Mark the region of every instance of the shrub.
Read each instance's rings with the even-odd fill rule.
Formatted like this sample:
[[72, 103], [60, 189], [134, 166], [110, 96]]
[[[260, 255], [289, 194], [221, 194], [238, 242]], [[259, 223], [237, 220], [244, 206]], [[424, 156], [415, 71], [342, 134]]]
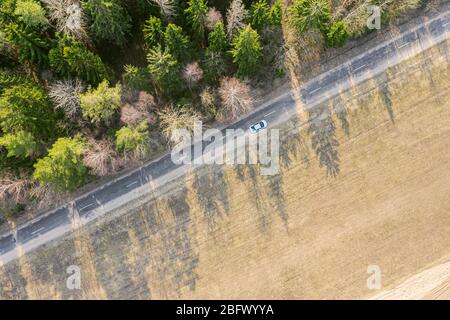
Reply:
[[40, 4], [40, 3], [34, 0], [18, 0], [16, 3], [16, 7], [14, 13], [18, 18], [18, 20], [25, 24], [29, 28], [38, 29], [42, 28], [43, 29], [48, 25], [48, 21], [45, 15], [45, 10]]
[[143, 158], [148, 155], [150, 149], [149, 142], [148, 125], [145, 120], [138, 125], [134, 127], [123, 127], [116, 132], [116, 149], [121, 152], [126, 153], [130, 153], [137, 158]]
[[119, 83], [114, 87], [109, 87], [109, 82], [105, 80], [106, 81], [101, 82], [96, 89], [89, 88], [87, 92], [80, 95], [80, 100], [83, 116], [95, 124], [106, 123], [110, 123], [112, 119], [121, 106], [121, 87]]
[[346, 42], [348, 35], [346, 23], [343, 21], [337, 21], [331, 26], [329, 31], [327, 33], [327, 45], [331, 47], [337, 47], [342, 46]]
[[60, 190], [73, 190], [86, 182], [88, 171], [82, 161], [82, 156], [86, 149], [85, 140], [79, 137], [73, 138], [59, 138], [48, 151], [48, 156], [38, 160], [34, 166], [35, 170], [33, 174], [33, 178], [42, 184], [48, 184]]

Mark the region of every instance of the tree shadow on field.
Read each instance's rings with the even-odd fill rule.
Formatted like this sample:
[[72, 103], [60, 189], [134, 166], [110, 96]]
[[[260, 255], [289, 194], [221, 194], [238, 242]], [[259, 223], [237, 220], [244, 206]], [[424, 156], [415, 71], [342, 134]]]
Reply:
[[17, 259], [5, 265], [0, 265], [0, 300], [24, 300], [29, 298], [26, 289], [27, 281], [20, 272], [20, 268]]
[[138, 290], [132, 280], [132, 269], [134, 266], [129, 265], [127, 254], [132, 244], [129, 237], [128, 228], [125, 218], [122, 216], [98, 226], [94, 234], [90, 237], [94, 253], [93, 257], [95, 265], [96, 276], [109, 299], [122, 299], [125, 297], [133, 298]]
[[199, 204], [200, 204], [203, 214], [207, 221], [209, 231], [214, 231], [217, 227], [217, 220], [223, 213], [227, 214], [229, 211], [229, 199], [228, 195], [229, 191], [228, 183], [226, 179], [224, 170], [223, 169], [223, 165], [211, 164], [213, 165], [208, 165], [196, 171], [194, 175], [193, 189], [194, 189]]
[[285, 199], [283, 189], [283, 177], [281, 173], [270, 176], [266, 176], [267, 181], [270, 192], [270, 199], [274, 208], [276, 208], [278, 214], [282, 220], [285, 226], [286, 230], [288, 230], [288, 220], [289, 218], [285, 202]]
[[376, 77], [376, 82], [378, 86], [378, 91], [380, 95], [382, 104], [386, 109], [389, 115], [390, 119], [392, 123], [395, 123], [395, 117], [393, 108], [392, 95], [391, 91], [390, 90], [389, 83], [390, 79], [388, 74], [385, 72], [382, 76]]
[[268, 226], [271, 221], [271, 217], [269, 212], [267, 206], [264, 201], [265, 197], [263, 193], [262, 194], [263, 187], [258, 180], [258, 176], [259, 174], [258, 170], [259, 168], [255, 165], [246, 165], [240, 164], [235, 166], [234, 166], [236, 174], [240, 180], [245, 183], [247, 180], [250, 184], [249, 193], [249, 197], [251, 198], [254, 205], [254, 211], [257, 215], [258, 225], [262, 231], [266, 231]]
[[332, 99], [331, 103], [333, 107], [333, 110], [337, 117], [340, 123], [341, 127], [346, 135], [347, 136], [351, 135], [350, 134], [350, 128], [348, 118], [348, 113], [343, 100], [339, 94]]
[[298, 116], [294, 116], [281, 132], [280, 147], [280, 163], [283, 168], [289, 168], [296, 159], [297, 161], [299, 154], [302, 160], [307, 166], [309, 163], [309, 149], [305, 140], [301, 132], [301, 125]]
[[308, 134], [310, 135], [312, 148], [314, 149], [319, 159], [320, 166], [326, 168], [328, 177], [329, 176], [337, 177], [340, 171], [340, 161], [337, 149], [339, 143], [336, 138], [336, 128], [330, 111], [328, 105], [324, 104], [320, 104], [308, 110], [309, 123]]
[[186, 287], [190, 290], [195, 290], [196, 284], [198, 277], [196, 270], [198, 266], [199, 259], [193, 248], [193, 243], [189, 229], [191, 221], [190, 216], [190, 209], [186, 199], [187, 194], [187, 190], [184, 186], [181, 190], [177, 190], [165, 201], [170, 212], [162, 212], [159, 208], [155, 208], [154, 216], [151, 218], [157, 227], [153, 229], [154, 231], [151, 238], [151, 253], [152, 268], [156, 277], [160, 294], [165, 298], [169, 298], [172, 292], [179, 296], [182, 288]]

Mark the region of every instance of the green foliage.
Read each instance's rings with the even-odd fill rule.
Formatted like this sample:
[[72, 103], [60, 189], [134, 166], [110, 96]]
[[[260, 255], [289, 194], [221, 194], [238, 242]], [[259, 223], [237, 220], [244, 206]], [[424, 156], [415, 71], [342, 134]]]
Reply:
[[169, 23], [165, 30], [164, 39], [165, 46], [168, 51], [174, 58], [181, 62], [187, 60], [189, 56], [189, 44], [190, 40], [183, 32], [182, 28], [174, 24]]
[[7, 157], [25, 158], [29, 158], [37, 153], [38, 145], [31, 133], [24, 131], [19, 131], [15, 133], [10, 133], [0, 137], [0, 145], [4, 146], [8, 150]]
[[150, 49], [147, 56], [148, 64], [148, 70], [150, 74], [154, 80], [156, 85], [163, 91], [171, 90], [178, 91], [181, 85], [180, 70], [180, 66], [177, 60], [166, 50], [163, 51], [160, 47], [153, 48], [155, 49]]
[[337, 21], [332, 25], [327, 33], [327, 45], [331, 47], [338, 47], [344, 45], [348, 37], [347, 26], [345, 22], [343, 21]]
[[48, 21], [45, 15], [45, 10], [38, 1], [32, 0], [17, 0], [15, 9], [14, 14], [19, 17], [17, 19], [27, 26], [27, 28], [37, 29], [46, 27], [48, 25]]
[[95, 124], [105, 123], [109, 123], [121, 106], [121, 87], [119, 83], [114, 87], [109, 87], [109, 82], [105, 80], [100, 83], [96, 89], [88, 88], [87, 92], [80, 95], [80, 102], [83, 116]]
[[277, 0], [270, 8], [269, 15], [270, 24], [276, 26], [281, 26], [282, 17], [282, 13], [281, 0]]
[[83, 44], [66, 35], [58, 36], [58, 42], [56, 47], [50, 50], [49, 55], [49, 61], [51, 69], [61, 77], [67, 77], [71, 76], [80, 78], [92, 84], [97, 84], [104, 79], [110, 80], [111, 76], [111, 72], [107, 66], [102, 62], [101, 58], [85, 48]]
[[253, 28], [259, 31], [263, 29], [263, 27], [269, 25], [271, 21], [270, 20], [271, 16], [270, 15], [270, 10], [266, 0], [259, 0], [255, 2], [251, 5], [250, 12], [250, 23], [252, 27]]
[[151, 47], [162, 44], [164, 31], [163, 33], [163, 31], [161, 19], [153, 16], [149, 16], [151, 17], [145, 21], [143, 29], [144, 38], [148, 47], [152, 48]]
[[34, 137], [51, 138], [55, 133], [55, 128], [56, 118], [51, 106], [49, 99], [44, 89], [37, 85], [31, 85], [23, 84], [12, 86], [4, 90], [0, 97], [0, 127], [3, 133], [13, 133], [19, 130], [24, 130], [30, 132]]
[[189, 24], [190, 24], [195, 35], [202, 42], [204, 38], [205, 26], [206, 15], [208, 8], [207, 1], [203, 0], [189, 0], [189, 7], [185, 10], [186, 18]]
[[149, 82], [149, 76], [147, 70], [144, 68], [140, 68], [136, 66], [130, 65], [124, 65], [124, 72], [122, 75], [122, 81], [125, 86], [130, 89], [139, 90], [147, 90]]
[[237, 66], [237, 74], [239, 77], [243, 77], [252, 75], [256, 70], [258, 62], [261, 56], [262, 48], [260, 41], [260, 38], [257, 32], [250, 27], [250, 25], [248, 25], [240, 31], [233, 41], [233, 47], [231, 51], [233, 57], [233, 61]]
[[218, 52], [207, 49], [205, 55], [203, 62], [204, 76], [207, 83], [212, 84], [217, 82], [221, 76], [225, 74], [228, 64], [227, 58], [223, 52]]
[[27, 30], [18, 24], [11, 23], [4, 26], [4, 33], [8, 41], [15, 45], [19, 51], [18, 60], [22, 63], [28, 60], [39, 65], [44, 65], [47, 61], [47, 52], [48, 46], [47, 41], [41, 38], [35, 31]]
[[292, 5], [288, 9], [290, 16], [290, 23], [292, 23], [297, 30], [301, 32], [305, 30], [310, 28], [315, 27], [322, 31], [325, 31], [329, 22], [330, 18], [330, 12], [329, 5], [327, 0], [295, 0]]
[[33, 178], [43, 184], [48, 184], [62, 190], [74, 190], [85, 182], [87, 177], [88, 171], [84, 165], [81, 158], [86, 148], [85, 140], [79, 137], [73, 138], [59, 138], [48, 151], [48, 156], [38, 160], [34, 166], [35, 170], [33, 174]]
[[223, 23], [220, 22], [215, 25], [213, 31], [210, 32], [208, 36], [208, 49], [214, 52], [226, 52], [229, 46], [228, 41]]
[[95, 40], [100, 41], [106, 41], [111, 42], [119, 46], [125, 45], [131, 28], [131, 18], [127, 12], [122, 6], [119, 0], [86, 0], [82, 1], [83, 7], [89, 18], [90, 22], [90, 29]]
[[134, 127], [123, 127], [116, 132], [116, 149], [120, 152], [134, 152], [139, 151], [140, 153], [144, 152], [144, 153], [148, 152], [149, 148], [149, 142], [148, 125], [146, 121], [142, 121], [138, 126]]
[[23, 74], [5, 69], [6, 70], [0, 70], [0, 94], [7, 88], [8, 88], [15, 85], [24, 84], [32, 84], [33, 82], [29, 77]]

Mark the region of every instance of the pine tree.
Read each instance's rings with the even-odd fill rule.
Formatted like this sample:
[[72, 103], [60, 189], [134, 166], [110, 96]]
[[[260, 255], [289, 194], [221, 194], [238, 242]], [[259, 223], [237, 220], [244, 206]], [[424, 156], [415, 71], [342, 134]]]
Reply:
[[18, 58], [21, 63], [26, 61], [30, 61], [39, 65], [44, 65], [47, 61], [47, 55], [48, 45], [47, 41], [41, 38], [35, 31], [27, 30], [18, 24], [10, 23], [4, 27], [4, 32], [7, 40], [17, 47], [18, 51]]
[[148, 63], [148, 70], [150, 74], [154, 80], [156, 85], [163, 91], [170, 90], [179, 91], [181, 83], [180, 74], [180, 66], [177, 60], [166, 50], [163, 51], [160, 47], [158, 47], [149, 50], [147, 57]]
[[181, 62], [187, 60], [189, 56], [189, 44], [190, 40], [183, 32], [182, 28], [174, 24], [169, 23], [165, 30], [164, 39], [165, 46], [168, 51], [176, 59]]
[[252, 27], [256, 30], [260, 31], [266, 26], [270, 24], [270, 10], [266, 0], [257, 0], [259, 1], [253, 3], [250, 9], [250, 23]]
[[103, 79], [110, 80], [112, 71], [102, 62], [101, 58], [90, 51], [81, 43], [66, 35], [56, 37], [58, 40], [56, 47], [51, 49], [49, 53], [49, 61], [51, 69], [60, 76], [65, 77], [74, 76], [95, 85], [102, 81]]
[[85, 11], [89, 17], [90, 23], [90, 28], [95, 40], [100, 41], [108, 41], [114, 43], [119, 46], [125, 45], [131, 28], [131, 18], [118, 0], [84, 0], [82, 3]]
[[46, 140], [52, 137], [55, 133], [56, 122], [55, 115], [51, 107], [50, 101], [44, 89], [36, 84], [31, 85], [27, 84], [15, 85], [5, 89], [0, 96], [0, 127], [3, 133], [13, 133], [22, 130], [29, 132], [35, 137], [40, 137]]
[[233, 57], [233, 61], [237, 66], [237, 74], [239, 77], [243, 77], [251, 75], [256, 71], [258, 60], [260, 59], [262, 48], [260, 41], [260, 38], [257, 32], [250, 27], [248, 24], [236, 37], [233, 42], [233, 47], [231, 51]]
[[161, 19], [158, 18], [150, 15], [149, 19], [146, 20], [144, 24], [143, 30], [144, 38], [148, 47], [152, 47], [161, 44], [163, 39], [164, 33], [162, 28], [162, 24]]
[[205, 29], [206, 19], [207, 9], [208, 11], [207, 2], [204, 0], [189, 0], [189, 5], [185, 12], [187, 20], [191, 26], [196, 36], [199, 40], [203, 42]]
[[226, 36], [225, 29], [223, 23], [222, 24], [221, 22], [216, 24], [213, 30], [213, 31], [208, 34], [208, 49], [214, 52], [225, 52], [228, 48], [228, 40]]
[[322, 31], [325, 31], [329, 22], [330, 18], [330, 12], [329, 5], [327, 0], [295, 0], [291, 5], [288, 10], [290, 17], [290, 22], [300, 33], [306, 29], [313, 27], [317, 28]]

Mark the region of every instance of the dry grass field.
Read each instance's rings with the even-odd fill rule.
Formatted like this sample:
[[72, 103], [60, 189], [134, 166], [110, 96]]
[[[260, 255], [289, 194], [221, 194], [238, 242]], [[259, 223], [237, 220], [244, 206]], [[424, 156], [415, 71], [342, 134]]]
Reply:
[[[154, 190], [157, 200], [150, 199], [137, 208], [123, 208], [122, 213], [91, 225], [13, 262], [0, 266], [0, 299], [31, 298], [115, 298], [158, 299], [173, 298], [202, 299], [303, 299], [307, 298], [358, 299], [384, 294], [403, 284], [415, 275], [450, 261], [450, 42], [445, 42], [345, 92], [308, 112], [299, 112], [299, 118], [285, 126], [281, 153], [282, 170], [278, 176], [260, 176], [258, 168], [244, 165], [237, 167], [208, 166], [194, 172], [165, 192]], [[439, 280], [418, 298], [443, 298], [450, 269], [439, 268]], [[70, 265], [79, 265], [82, 273], [82, 290], [67, 290], [66, 285], [66, 268]], [[383, 273], [381, 290], [369, 290], [366, 286], [368, 265], [378, 265]], [[320, 113], [329, 115], [320, 121], [308, 121]], [[396, 297], [409, 297], [407, 291]]]

